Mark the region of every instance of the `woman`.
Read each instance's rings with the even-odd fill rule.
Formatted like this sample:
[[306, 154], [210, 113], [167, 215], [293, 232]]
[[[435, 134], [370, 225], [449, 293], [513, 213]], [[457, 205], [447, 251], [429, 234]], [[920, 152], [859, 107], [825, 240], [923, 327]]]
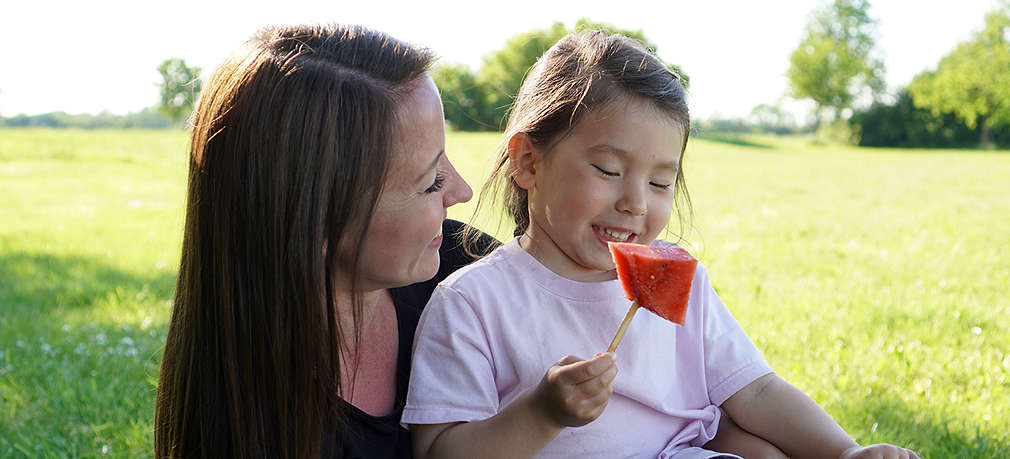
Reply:
[[407, 457], [410, 449], [409, 437], [398, 421], [406, 390], [410, 347], [419, 312], [437, 281], [469, 260], [456, 240], [460, 224], [445, 221], [447, 207], [470, 199], [472, 192], [444, 155], [443, 112], [437, 89], [426, 72], [434, 56], [383, 34], [354, 26], [300, 26], [264, 29], [218, 69], [202, 93], [193, 121], [187, 212], [175, 303], [162, 361], [155, 418], [155, 448], [157, 457]]

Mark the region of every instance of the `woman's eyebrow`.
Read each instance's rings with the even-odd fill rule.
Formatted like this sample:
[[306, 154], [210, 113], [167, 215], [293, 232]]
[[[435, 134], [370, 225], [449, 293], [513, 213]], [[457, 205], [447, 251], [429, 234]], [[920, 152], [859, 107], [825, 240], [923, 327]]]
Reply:
[[431, 170], [432, 170], [436, 167], [444, 153], [444, 149], [438, 152], [435, 156], [433, 160], [428, 167], [421, 172], [419, 176], [415, 179], [415, 183], [423, 181]]

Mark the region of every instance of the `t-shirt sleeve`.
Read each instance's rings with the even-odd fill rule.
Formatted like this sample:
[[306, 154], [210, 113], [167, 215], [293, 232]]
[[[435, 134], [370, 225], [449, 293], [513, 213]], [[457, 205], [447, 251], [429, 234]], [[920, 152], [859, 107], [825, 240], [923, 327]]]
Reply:
[[700, 264], [692, 290], [692, 295], [699, 294], [704, 312], [704, 361], [709, 397], [714, 404], [720, 405], [738, 391], [758, 378], [773, 371], [763, 358], [760, 352], [718, 296], [712, 287], [706, 270]]
[[402, 418], [402, 424], [430, 424], [481, 420], [492, 416], [499, 411], [499, 398], [495, 383], [492, 356], [484, 328], [477, 314], [463, 295], [450, 287], [440, 285], [435, 290], [421, 317], [415, 338], [412, 367], [407, 399]]

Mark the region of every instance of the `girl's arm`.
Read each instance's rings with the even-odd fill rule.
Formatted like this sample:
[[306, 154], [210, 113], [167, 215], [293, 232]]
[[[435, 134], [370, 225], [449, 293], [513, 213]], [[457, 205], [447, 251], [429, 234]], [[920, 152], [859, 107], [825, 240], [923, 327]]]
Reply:
[[784, 453], [765, 439], [757, 436], [743, 429], [734, 423], [730, 416], [723, 409], [721, 414], [716, 436], [704, 445], [704, 449], [725, 453], [731, 453], [749, 459], [788, 459]]
[[726, 400], [722, 407], [740, 427], [769, 441], [791, 457], [857, 458], [866, 457], [897, 458], [919, 458], [913, 452], [893, 445], [873, 445], [861, 447], [818, 405], [804, 393], [774, 374], [768, 374], [757, 379]]
[[581, 426], [595, 420], [603, 411], [613, 391], [613, 382], [617, 372], [613, 353], [598, 355], [589, 361], [567, 356], [550, 368], [538, 386], [522, 395], [494, 416], [481, 421], [437, 424], [411, 424], [414, 455], [419, 458], [435, 457], [440, 458], [509, 458], [530, 457], [537, 453], [560, 433], [566, 426]]

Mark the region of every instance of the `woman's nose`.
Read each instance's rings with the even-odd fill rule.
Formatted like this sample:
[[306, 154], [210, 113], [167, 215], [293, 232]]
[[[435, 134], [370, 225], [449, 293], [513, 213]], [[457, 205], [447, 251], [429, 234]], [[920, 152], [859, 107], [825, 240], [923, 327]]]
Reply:
[[450, 162], [447, 180], [447, 189], [444, 195], [444, 207], [447, 208], [458, 203], [469, 201], [472, 197], [473, 193], [471, 188]]

